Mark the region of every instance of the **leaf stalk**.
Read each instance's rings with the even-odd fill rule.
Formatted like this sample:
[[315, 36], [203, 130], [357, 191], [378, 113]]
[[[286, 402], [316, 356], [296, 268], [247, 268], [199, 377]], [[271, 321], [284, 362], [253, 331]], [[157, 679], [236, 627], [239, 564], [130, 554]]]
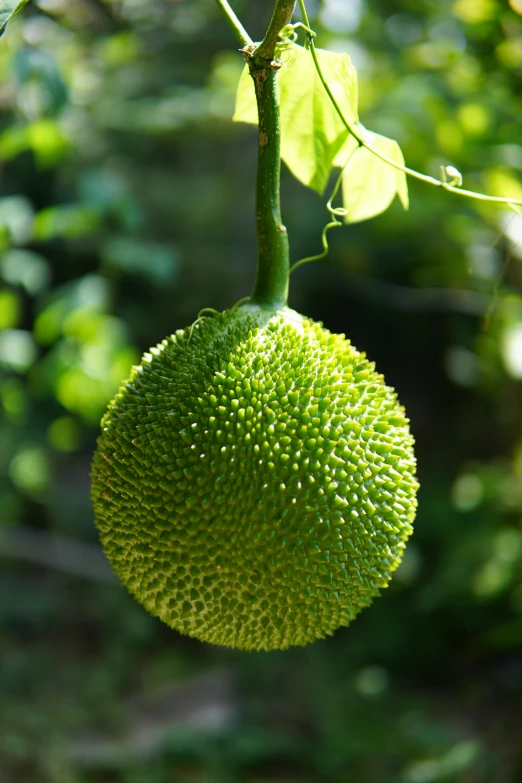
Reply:
[[243, 48], [252, 46], [253, 42], [248, 33], [235, 13], [227, 0], [215, 0], [223, 12], [237, 40]]

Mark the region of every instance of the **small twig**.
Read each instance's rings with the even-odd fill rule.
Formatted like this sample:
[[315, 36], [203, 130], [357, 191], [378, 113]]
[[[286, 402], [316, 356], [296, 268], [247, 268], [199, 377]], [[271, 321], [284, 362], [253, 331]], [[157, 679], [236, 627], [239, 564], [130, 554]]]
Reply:
[[218, 6], [222, 9], [229, 24], [237, 39], [243, 48], [249, 47], [253, 45], [253, 40], [252, 40], [228, 2], [228, 0], [216, 0]]

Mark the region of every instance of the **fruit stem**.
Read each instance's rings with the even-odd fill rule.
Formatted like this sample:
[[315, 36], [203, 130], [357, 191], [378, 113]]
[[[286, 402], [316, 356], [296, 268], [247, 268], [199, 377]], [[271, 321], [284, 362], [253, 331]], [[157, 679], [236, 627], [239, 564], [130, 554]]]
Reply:
[[274, 308], [279, 308], [287, 305], [289, 280], [289, 244], [287, 231], [282, 222], [280, 200], [281, 140], [279, 99], [277, 84], [277, 75], [280, 65], [274, 59], [279, 33], [291, 20], [296, 0], [278, 0], [268, 30], [262, 42], [247, 58], [254, 82], [259, 116], [256, 215], [258, 246], [258, 261], [256, 281], [251, 301]]

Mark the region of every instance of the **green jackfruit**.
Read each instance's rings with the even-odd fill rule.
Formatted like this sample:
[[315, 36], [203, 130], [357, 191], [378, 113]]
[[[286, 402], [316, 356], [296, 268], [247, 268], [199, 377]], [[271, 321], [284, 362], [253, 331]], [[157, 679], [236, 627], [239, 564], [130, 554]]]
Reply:
[[121, 580], [146, 609], [180, 632], [211, 643], [249, 650], [283, 649], [312, 642], [349, 623], [385, 587], [399, 563], [415, 516], [417, 487], [413, 441], [404, 410], [373, 365], [344, 338], [288, 309], [271, 311], [249, 304], [201, 321], [174, 334], [144, 356], [107, 410], [93, 463], [92, 490], [96, 520], [105, 552]]

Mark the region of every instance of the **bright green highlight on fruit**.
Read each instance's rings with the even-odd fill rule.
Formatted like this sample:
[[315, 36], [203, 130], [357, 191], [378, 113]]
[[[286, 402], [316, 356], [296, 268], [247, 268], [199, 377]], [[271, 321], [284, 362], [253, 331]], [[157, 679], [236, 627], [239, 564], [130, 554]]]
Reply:
[[208, 642], [249, 650], [283, 649], [312, 642], [349, 623], [386, 585], [400, 561], [415, 516], [417, 487], [413, 441], [404, 411], [373, 365], [344, 338], [286, 308], [277, 311], [246, 304], [177, 332], [144, 356], [107, 410], [94, 460], [92, 490], [97, 524], [106, 554], [126, 587], [149, 611], [180, 632]]

